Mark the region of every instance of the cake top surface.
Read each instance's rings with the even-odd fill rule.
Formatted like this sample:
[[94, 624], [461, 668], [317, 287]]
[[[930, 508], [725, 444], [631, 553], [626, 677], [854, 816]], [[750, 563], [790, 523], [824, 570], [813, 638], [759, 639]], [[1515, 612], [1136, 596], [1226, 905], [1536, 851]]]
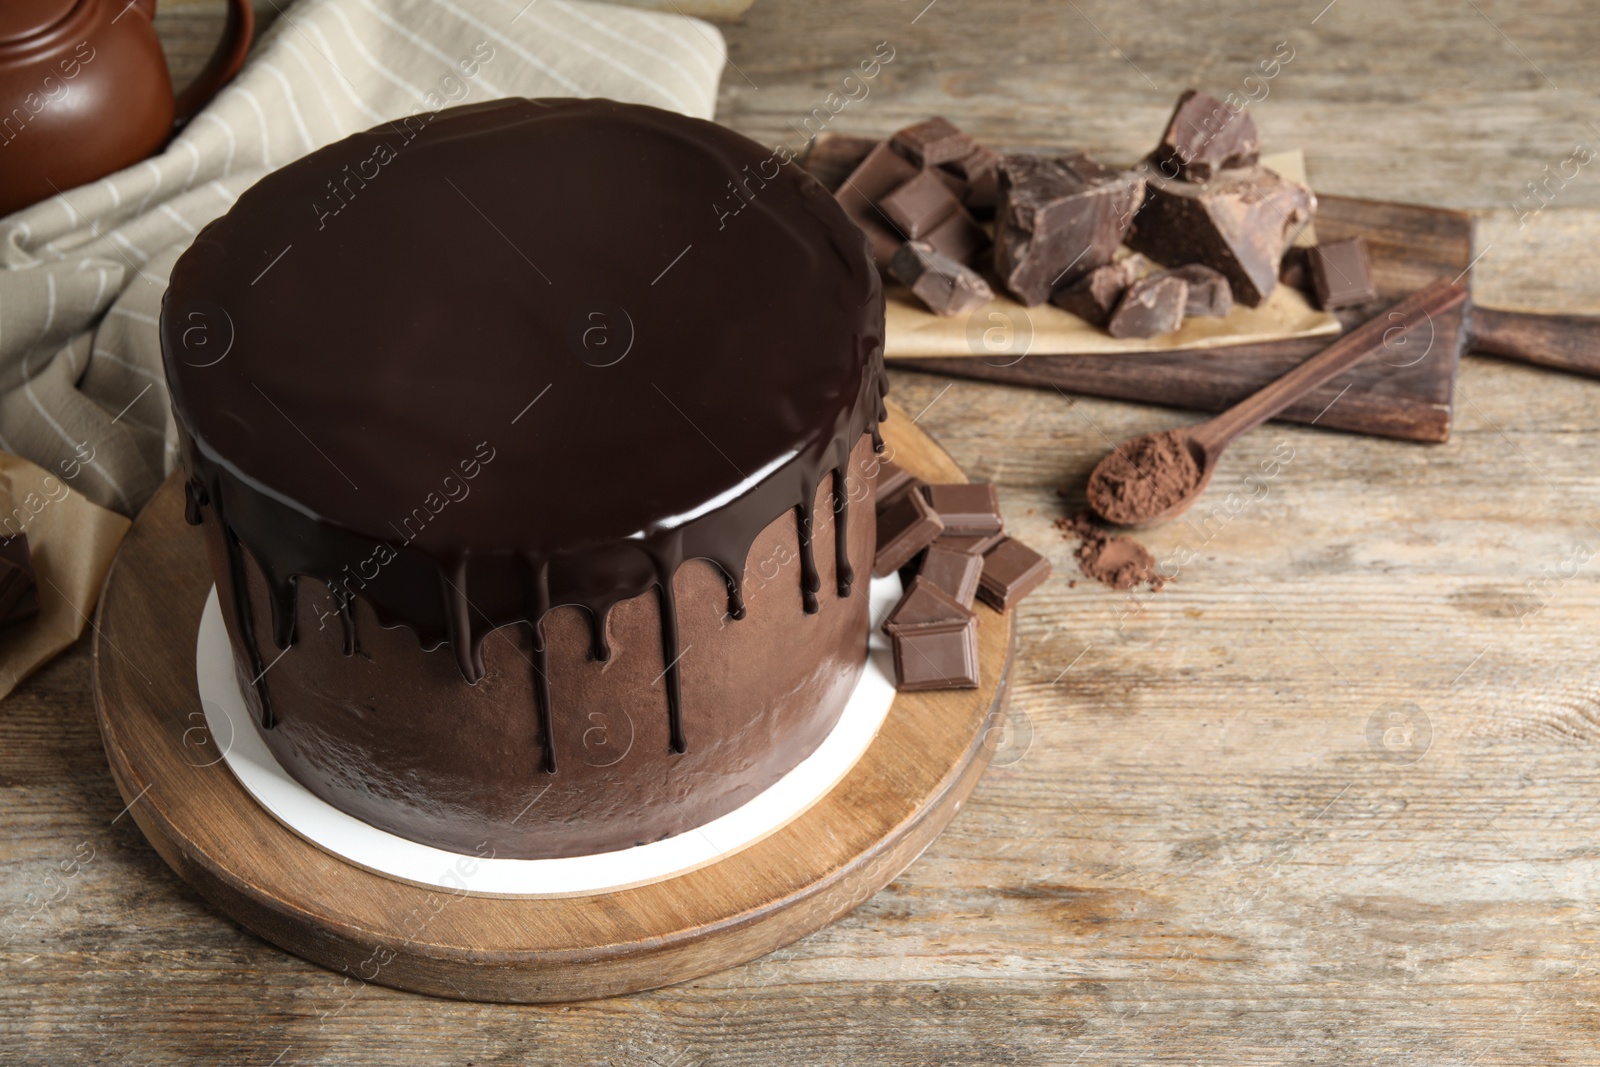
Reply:
[[507, 100], [453, 109], [380, 127], [318, 150], [265, 178], [201, 233], [173, 270], [161, 324], [173, 402], [193, 454], [279, 505], [369, 539], [405, 542], [438, 558], [486, 551], [550, 555], [663, 534], [721, 507], [803, 457], [809, 470], [879, 401], [875, 362], [882, 344], [882, 293], [861, 235], [816, 181], [748, 139], [711, 123], [637, 105], [597, 100]]

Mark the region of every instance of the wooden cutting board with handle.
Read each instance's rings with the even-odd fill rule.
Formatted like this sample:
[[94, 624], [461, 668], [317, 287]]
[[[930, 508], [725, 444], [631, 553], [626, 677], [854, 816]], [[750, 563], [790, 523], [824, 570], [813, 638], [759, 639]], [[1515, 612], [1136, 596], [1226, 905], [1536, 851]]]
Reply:
[[[1278, 415], [1278, 419], [1397, 439], [1443, 443], [1450, 435], [1455, 375], [1462, 352], [1470, 350], [1571, 372], [1600, 376], [1600, 316], [1542, 314], [1472, 307], [1471, 302], [1435, 319], [1431, 345], [1366, 361], [1333, 379]], [[890, 351], [892, 365], [971, 379], [1035, 386], [1205, 411], [1220, 411], [1240, 401], [1331, 344], [1330, 337], [1317, 337], [1197, 350], [1055, 355], [1036, 353], [998, 365], [979, 357], [898, 357]], [[1473, 218], [1462, 211], [1320, 194], [1315, 223], [1318, 240], [1331, 241], [1358, 235], [1367, 240], [1382, 308], [1440, 278], [1454, 279], [1468, 272], [1473, 257]], [[803, 164], [832, 190], [876, 142], [868, 138], [823, 134], [815, 141]], [[1372, 314], [1371, 306], [1338, 315], [1347, 330]]]

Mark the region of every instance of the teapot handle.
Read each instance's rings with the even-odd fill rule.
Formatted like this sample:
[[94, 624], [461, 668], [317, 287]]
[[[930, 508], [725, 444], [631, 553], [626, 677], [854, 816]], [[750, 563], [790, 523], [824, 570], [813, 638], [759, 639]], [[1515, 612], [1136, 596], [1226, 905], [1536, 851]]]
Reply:
[[176, 96], [174, 130], [179, 129], [195, 116], [238, 72], [246, 59], [253, 39], [254, 15], [250, 0], [229, 0], [229, 9], [222, 39], [206, 65], [189, 86]]

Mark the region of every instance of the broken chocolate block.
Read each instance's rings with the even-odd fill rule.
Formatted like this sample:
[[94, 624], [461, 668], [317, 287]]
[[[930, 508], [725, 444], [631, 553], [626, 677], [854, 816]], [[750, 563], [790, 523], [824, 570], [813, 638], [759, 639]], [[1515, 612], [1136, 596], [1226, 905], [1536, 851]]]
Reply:
[[39, 609], [38, 592], [26, 535], [18, 534], [0, 541], [0, 626], [35, 617]]
[[1095, 269], [1068, 287], [1058, 291], [1051, 297], [1050, 302], [1094, 325], [1105, 325], [1125, 290], [1150, 264], [1144, 256], [1136, 254]]
[[1343, 240], [1319, 245], [1306, 250], [1306, 262], [1317, 304], [1326, 311], [1361, 304], [1375, 299], [1377, 294], [1372, 277], [1369, 257], [1364, 239], [1358, 236]]
[[943, 532], [944, 522], [930, 505], [921, 491], [902, 493], [877, 511], [877, 542], [873, 573], [875, 577], [887, 577], [913, 558]]
[[1176, 274], [1162, 272], [1136, 282], [1127, 289], [1106, 326], [1111, 335], [1118, 338], [1150, 338], [1173, 332], [1182, 325], [1188, 293], [1188, 283]]
[[1083, 154], [1056, 158], [1022, 155], [1005, 156], [1000, 166], [1000, 203], [997, 214], [995, 267], [1006, 287], [1026, 306], [1041, 304], [1057, 289], [1108, 263], [1128, 230], [1144, 192], [1144, 179], [1130, 172], [1112, 170]]
[[897, 688], [904, 691], [976, 687], [979, 683], [976, 615], [935, 586], [919, 577], [914, 580], [884, 627], [891, 639]]
[[922, 238], [941, 224], [960, 208], [959, 200], [931, 170], [923, 170], [878, 201], [878, 207], [901, 234], [908, 239]]
[[877, 202], [900, 185], [918, 175], [919, 169], [888, 146], [886, 141], [875, 146], [835, 192], [835, 198], [849, 216], [866, 235], [875, 261], [880, 268], [886, 268], [902, 241], [877, 208]]
[[1188, 264], [1166, 272], [1183, 279], [1188, 283], [1187, 298], [1184, 308], [1184, 317], [1225, 317], [1232, 308], [1231, 286], [1221, 273], [1201, 264]]
[[924, 239], [939, 252], [961, 263], [970, 264], [989, 246], [989, 240], [983, 229], [963, 207], [958, 206], [946, 221], [927, 234]]
[[1298, 246], [1291, 246], [1285, 253], [1280, 263], [1279, 274], [1279, 282], [1306, 293], [1311, 293], [1311, 285], [1306, 253], [1308, 249]]
[[1008, 610], [1047, 579], [1052, 571], [1049, 561], [1025, 544], [1008, 536], [986, 554], [977, 597], [997, 610]]
[[937, 540], [925, 551], [919, 572], [921, 579], [937, 587], [966, 608], [971, 606], [984, 565], [981, 554], [963, 552]]
[[1003, 523], [996, 487], [986, 483], [955, 483], [930, 485], [922, 491], [933, 509], [939, 514], [944, 526], [943, 533], [949, 536], [986, 536], [1002, 529]]
[[913, 163], [922, 167], [931, 167], [961, 159], [970, 153], [974, 146], [970, 137], [943, 117], [936, 116], [903, 129], [891, 136], [890, 143]]
[[1242, 108], [1236, 112], [1210, 95], [1191, 89], [1181, 95], [1159, 144], [1151, 156], [1151, 161], [1162, 176], [1201, 183], [1211, 181], [1221, 170], [1252, 166], [1259, 161], [1260, 141], [1252, 117]]
[[1258, 307], [1273, 291], [1283, 253], [1312, 217], [1316, 198], [1306, 186], [1286, 180], [1265, 167], [1225, 171], [1206, 185], [1151, 176], [1144, 205], [1126, 240], [1131, 247], [1166, 265], [1201, 264], [1221, 272], [1229, 281], [1235, 301]]
[[973, 269], [937, 251], [929, 244], [918, 241], [907, 241], [897, 252], [889, 268], [890, 275], [907, 286], [936, 315], [948, 317], [969, 312], [993, 299], [993, 293], [986, 281]]
[[940, 165], [938, 169], [942, 173], [958, 176], [962, 181], [964, 192], [960, 194], [964, 205], [975, 213], [982, 213], [985, 217], [993, 211], [998, 199], [998, 172], [1000, 156], [988, 148], [974, 144], [971, 152], [962, 158]]

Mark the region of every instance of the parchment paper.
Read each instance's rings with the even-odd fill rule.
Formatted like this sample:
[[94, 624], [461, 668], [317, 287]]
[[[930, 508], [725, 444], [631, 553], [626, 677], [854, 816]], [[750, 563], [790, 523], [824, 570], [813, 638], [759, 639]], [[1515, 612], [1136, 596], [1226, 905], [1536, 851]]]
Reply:
[[95, 504], [67, 484], [67, 480], [13, 454], [0, 452], [0, 538], [20, 530], [26, 534], [35, 573], [40, 611], [33, 619], [0, 627], [0, 699], [8, 695], [34, 671], [77, 640], [90, 623], [104, 578], [131, 522], [124, 517]]

